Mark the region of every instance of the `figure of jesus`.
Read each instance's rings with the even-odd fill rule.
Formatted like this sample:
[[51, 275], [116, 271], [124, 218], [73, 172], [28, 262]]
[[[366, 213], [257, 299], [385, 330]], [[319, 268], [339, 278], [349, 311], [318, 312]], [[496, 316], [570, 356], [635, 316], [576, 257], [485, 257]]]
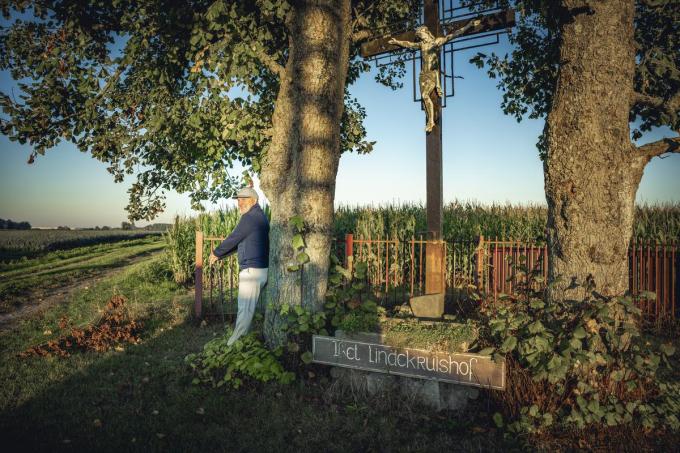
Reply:
[[419, 77], [419, 85], [421, 97], [425, 105], [427, 123], [425, 128], [426, 132], [430, 132], [435, 125], [434, 110], [434, 105], [430, 97], [433, 90], [439, 98], [443, 96], [438, 66], [437, 62], [440, 48], [448, 42], [463, 33], [468, 29], [480, 24], [481, 20], [475, 20], [470, 22], [461, 28], [447, 35], [435, 38], [426, 25], [416, 29], [415, 33], [419, 40], [418, 42], [400, 41], [393, 38], [388, 41], [389, 44], [396, 45], [404, 48], [413, 49], [420, 49], [422, 57], [422, 65]]

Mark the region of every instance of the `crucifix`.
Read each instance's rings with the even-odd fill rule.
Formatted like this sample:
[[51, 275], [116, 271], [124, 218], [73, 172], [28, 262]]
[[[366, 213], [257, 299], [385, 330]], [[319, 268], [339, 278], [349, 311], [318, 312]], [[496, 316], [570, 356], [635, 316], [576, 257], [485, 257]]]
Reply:
[[[414, 314], [418, 315], [416, 307], [423, 307], [423, 317], [440, 317], [444, 310], [445, 278], [446, 262], [442, 220], [443, 214], [442, 135], [441, 125], [442, 109], [442, 101], [447, 95], [441, 84], [441, 53], [453, 53], [452, 44], [453, 39], [473, 39], [485, 35], [495, 34], [497, 43], [500, 30], [508, 29], [515, 25], [514, 10], [508, 9], [489, 13], [488, 11], [468, 11], [460, 16], [440, 17], [439, 0], [424, 0], [423, 10], [424, 18], [422, 25], [414, 30], [409, 30], [377, 37], [362, 44], [360, 56], [377, 60], [380, 56], [391, 55], [403, 48], [420, 51], [421, 67], [419, 78], [420, 98], [426, 114], [426, 179], [427, 189], [426, 202], [428, 241], [426, 249], [426, 257], [425, 296], [410, 299]], [[452, 0], [445, 1], [444, 14], [466, 9], [462, 7], [454, 8]], [[479, 44], [463, 48], [479, 47]], [[443, 76], [454, 78], [444, 72]]]

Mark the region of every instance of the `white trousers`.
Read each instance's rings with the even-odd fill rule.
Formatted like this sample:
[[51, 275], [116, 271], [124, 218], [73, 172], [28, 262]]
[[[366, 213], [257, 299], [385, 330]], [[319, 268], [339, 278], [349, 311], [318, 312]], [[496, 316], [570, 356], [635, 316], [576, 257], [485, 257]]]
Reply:
[[232, 345], [237, 339], [246, 334], [249, 330], [261, 291], [267, 282], [267, 278], [268, 268], [248, 268], [243, 270], [239, 273], [238, 304], [238, 310], [234, 330], [228, 341], [228, 345]]

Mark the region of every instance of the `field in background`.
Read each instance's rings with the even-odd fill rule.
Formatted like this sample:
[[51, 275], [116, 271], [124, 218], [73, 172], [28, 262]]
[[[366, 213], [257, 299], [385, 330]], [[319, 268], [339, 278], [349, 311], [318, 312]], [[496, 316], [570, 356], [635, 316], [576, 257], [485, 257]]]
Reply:
[[[448, 242], [475, 242], [481, 234], [488, 240], [501, 239], [544, 245], [547, 207], [542, 205], [483, 204], [470, 202], [454, 202], [444, 206], [444, 239]], [[345, 234], [352, 233], [355, 239], [386, 239], [410, 240], [426, 230], [425, 208], [421, 205], [411, 204], [389, 205], [360, 207], [342, 206], [335, 211], [334, 235], [337, 240], [344, 240]], [[192, 282], [195, 260], [195, 231], [202, 231], [207, 237], [224, 237], [232, 231], [239, 219], [239, 212], [235, 209], [202, 214], [196, 217], [176, 217], [174, 224], [165, 235], [172, 269], [178, 283]], [[639, 243], [653, 243], [666, 244], [677, 243], [680, 239], [680, 203], [637, 206], [633, 237]], [[204, 242], [204, 257], [208, 256], [211, 244]]]
[[[536, 243], [544, 242], [547, 217], [547, 207], [543, 205], [484, 204], [473, 202], [456, 202], [445, 205], [443, 211], [443, 232], [445, 241], [471, 241], [482, 235], [489, 239], [494, 238]], [[409, 239], [426, 230], [426, 215], [424, 206], [411, 204], [394, 204], [363, 207], [357, 206], [341, 206], [336, 210], [334, 231], [337, 238], [341, 238], [348, 233], [353, 233], [355, 237], [372, 238]], [[657, 205], [641, 205], [636, 208], [634, 231], [633, 235], [638, 241], [666, 243], [680, 240], [680, 203], [668, 203]]]
[[35, 257], [50, 251], [64, 250], [91, 245], [116, 242], [127, 239], [134, 239], [149, 236], [159, 236], [160, 232], [132, 230], [0, 230], [0, 262], [18, 259], [24, 257], [28, 258]]
[[7, 313], [27, 303], [36, 304], [49, 295], [51, 291], [61, 289], [76, 282], [98, 275], [108, 270], [123, 266], [143, 257], [159, 251], [165, 246], [159, 234], [139, 238], [106, 243], [50, 252], [35, 258], [24, 258], [0, 263], [0, 313]]

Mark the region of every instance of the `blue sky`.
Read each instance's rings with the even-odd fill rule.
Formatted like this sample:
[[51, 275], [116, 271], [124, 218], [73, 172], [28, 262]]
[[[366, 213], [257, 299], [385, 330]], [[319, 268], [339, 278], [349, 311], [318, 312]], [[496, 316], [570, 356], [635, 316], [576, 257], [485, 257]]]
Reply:
[[[456, 74], [464, 78], [456, 80], [456, 96], [449, 99], [443, 115], [443, 161], [444, 201], [471, 200], [487, 203], [545, 203], [542, 166], [535, 145], [544, 120], [525, 120], [520, 123], [500, 111], [502, 94], [484, 72], [467, 63], [476, 50], [458, 52], [455, 57]], [[132, 179], [116, 185], [104, 165], [68, 144], [62, 144], [37, 159], [33, 165], [26, 165], [31, 149], [12, 142], [0, 134], [0, 218], [29, 221], [34, 226], [70, 226], [119, 225], [126, 217], [127, 191]], [[365, 74], [351, 89], [352, 94], [359, 98], [367, 112], [366, 127], [369, 139], [377, 142], [371, 155], [345, 154], [341, 159], [337, 178], [336, 204], [361, 205], [425, 201], [425, 114], [412, 99], [411, 72], [404, 79], [404, 88], [393, 91], [375, 82], [372, 74]], [[647, 166], [637, 196], [638, 202], [680, 202], [680, 155], [675, 154], [663, 159], [656, 158]], [[192, 215], [187, 195], [168, 193], [167, 210], [154, 221], [169, 222], [175, 214]], [[501, 43], [485, 50], [503, 53], [510, 51], [507, 39], [502, 36]], [[668, 130], [659, 130], [643, 138], [643, 142], [673, 135]], [[7, 73], [0, 73], [0, 85], [5, 93], [13, 83]], [[226, 199], [222, 206], [231, 205]]]

